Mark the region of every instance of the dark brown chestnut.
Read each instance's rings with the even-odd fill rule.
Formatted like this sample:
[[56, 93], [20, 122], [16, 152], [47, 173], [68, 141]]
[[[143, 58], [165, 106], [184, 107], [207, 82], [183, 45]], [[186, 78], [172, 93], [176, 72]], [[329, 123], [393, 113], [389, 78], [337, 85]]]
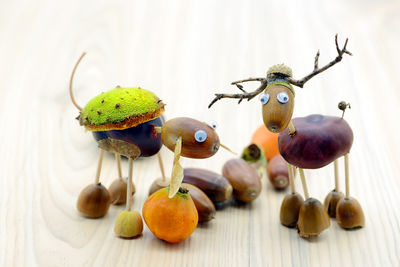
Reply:
[[218, 150], [220, 146], [219, 137], [213, 128], [205, 123], [196, 120], [191, 118], [179, 117], [167, 121], [163, 126], [161, 132], [161, 138], [164, 145], [168, 147], [173, 152], [175, 148], [176, 141], [180, 136], [182, 139], [182, 143], [181, 156], [192, 158], [207, 158], [213, 156]]
[[349, 229], [360, 228], [365, 226], [365, 220], [363, 211], [359, 203], [356, 199], [352, 197], [348, 198], [344, 197], [337, 203], [336, 212], [336, 218], [337, 222], [342, 228]]
[[279, 134], [278, 141], [279, 150], [281, 154], [286, 161], [291, 164], [298, 167], [308, 169], [314, 169], [323, 167], [340, 157], [350, 152], [353, 141], [353, 134], [352, 130], [348, 124], [343, 118], [337, 117], [318, 115], [310, 115], [310, 116], [293, 119], [293, 124], [296, 130], [294, 135], [289, 136], [289, 128]]
[[336, 218], [336, 208], [338, 201], [344, 197], [344, 195], [342, 192], [338, 192], [334, 190], [330, 191], [332, 192], [329, 192], [324, 201], [324, 207], [330, 217], [335, 218]]
[[292, 194], [287, 194], [283, 200], [280, 211], [280, 220], [282, 225], [289, 227], [294, 227], [297, 225], [300, 209], [304, 202], [304, 200], [302, 196], [298, 193], [290, 193]]
[[319, 234], [330, 226], [330, 219], [322, 204], [319, 200], [312, 198], [308, 198], [304, 203], [300, 209], [299, 216], [297, 224], [298, 232], [301, 237], [309, 237], [314, 236]]
[[91, 184], [84, 188], [81, 192], [78, 198], [77, 205], [77, 209], [83, 214], [88, 217], [92, 218], [96, 218], [103, 217], [107, 212], [109, 208], [110, 204], [110, 195], [108, 191], [104, 186], [100, 184]]

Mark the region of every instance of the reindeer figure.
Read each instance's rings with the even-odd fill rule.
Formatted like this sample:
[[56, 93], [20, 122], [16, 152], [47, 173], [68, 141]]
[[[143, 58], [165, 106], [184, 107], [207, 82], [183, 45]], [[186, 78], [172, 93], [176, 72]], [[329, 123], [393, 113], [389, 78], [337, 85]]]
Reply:
[[[292, 193], [285, 197], [281, 207], [281, 223], [286, 226], [293, 227], [297, 225], [300, 236], [307, 237], [317, 235], [330, 226], [327, 210], [334, 210], [339, 224], [344, 228], [362, 227], [364, 223], [364, 217], [360, 206], [357, 201], [349, 196], [349, 187], [348, 156], [353, 140], [352, 130], [343, 117], [333, 117], [318, 115], [313, 115], [303, 118], [292, 119], [294, 104], [295, 91], [292, 85], [302, 88], [307, 81], [341, 61], [345, 54], [352, 55], [347, 49], [348, 38], [342, 49], [339, 48], [337, 34], [335, 38], [336, 49], [338, 54], [334, 60], [320, 68], [318, 64], [320, 54], [319, 50], [315, 56], [313, 72], [299, 80], [293, 79], [291, 68], [283, 64], [275, 65], [268, 70], [266, 78], [250, 78], [233, 82], [243, 93], [237, 94], [216, 94], [209, 107], [222, 98], [232, 98], [239, 99], [239, 104], [244, 99], [250, 100], [258, 95], [261, 103], [264, 124], [272, 132], [279, 133], [278, 144], [280, 152], [288, 163], [289, 175]], [[343, 155], [345, 160], [346, 197], [339, 200], [335, 198], [334, 202], [328, 195], [325, 209], [319, 200], [309, 197], [308, 191], [303, 169], [313, 169], [325, 166], [334, 161], [335, 165], [335, 191], [339, 194], [338, 183], [338, 168], [337, 159]], [[295, 191], [293, 179], [296, 166], [299, 170], [306, 201]], [[242, 82], [258, 81], [262, 84], [253, 92], [248, 92], [243, 89]], [[339, 202], [337, 206], [333, 207], [335, 203]]]

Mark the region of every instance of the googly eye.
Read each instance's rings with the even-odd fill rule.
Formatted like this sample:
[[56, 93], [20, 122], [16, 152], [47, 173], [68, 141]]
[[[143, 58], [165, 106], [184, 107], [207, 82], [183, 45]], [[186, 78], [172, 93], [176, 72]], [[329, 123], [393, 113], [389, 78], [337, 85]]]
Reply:
[[196, 141], [201, 143], [205, 141], [207, 138], [207, 133], [203, 130], [199, 130], [195, 132], [195, 136], [194, 136]]
[[210, 121], [208, 124], [208, 126], [212, 128], [213, 130], [217, 130], [216, 129], [218, 125], [216, 122], [217, 121]]
[[259, 97], [259, 99], [262, 104], [263, 105], [267, 104], [269, 100], [270, 97], [269, 94], [265, 93], [262, 93]]
[[277, 95], [277, 99], [280, 103], [284, 104], [288, 102], [289, 101], [289, 97], [287, 93], [285, 92], [281, 92]]

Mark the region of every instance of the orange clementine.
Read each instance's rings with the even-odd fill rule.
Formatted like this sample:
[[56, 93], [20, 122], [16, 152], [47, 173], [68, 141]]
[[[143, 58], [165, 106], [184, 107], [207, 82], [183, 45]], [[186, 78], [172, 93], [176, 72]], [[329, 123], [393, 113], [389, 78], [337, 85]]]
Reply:
[[261, 126], [257, 128], [252, 137], [251, 142], [252, 143], [256, 144], [263, 149], [265, 157], [266, 157], [268, 161], [274, 157], [276, 155], [281, 154], [279, 153], [278, 144], [278, 137], [279, 133], [274, 133], [268, 130], [265, 126], [266, 125], [261, 125]]
[[169, 187], [167, 187], [159, 190], [152, 194], [145, 202], [142, 211], [144, 220], [151, 232], [160, 239], [164, 240], [170, 243], [177, 243], [189, 237], [196, 228], [198, 221], [198, 214], [194, 203], [188, 191], [181, 188], [175, 196], [170, 199], [168, 196], [169, 194]]

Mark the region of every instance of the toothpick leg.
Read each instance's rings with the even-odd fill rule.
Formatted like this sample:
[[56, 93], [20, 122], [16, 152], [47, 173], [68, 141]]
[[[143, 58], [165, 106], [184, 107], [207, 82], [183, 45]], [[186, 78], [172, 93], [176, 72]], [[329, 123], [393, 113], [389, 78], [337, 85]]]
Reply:
[[100, 153], [98, 163], [96, 175], [95, 180], [95, 184], [99, 184], [100, 182], [100, 177], [102, 165], [102, 162], [104, 154], [104, 150], [102, 149], [100, 149]]
[[133, 167], [133, 160], [130, 156], [128, 163], [129, 167], [128, 175], [127, 188], [127, 198], [126, 207], [127, 211], [131, 211], [132, 201], [132, 185]]
[[302, 168], [299, 168], [299, 172], [302, 184], [302, 188], [303, 186], [305, 200], [309, 199], [309, 195], [307, 186], [305, 178], [304, 171]]

